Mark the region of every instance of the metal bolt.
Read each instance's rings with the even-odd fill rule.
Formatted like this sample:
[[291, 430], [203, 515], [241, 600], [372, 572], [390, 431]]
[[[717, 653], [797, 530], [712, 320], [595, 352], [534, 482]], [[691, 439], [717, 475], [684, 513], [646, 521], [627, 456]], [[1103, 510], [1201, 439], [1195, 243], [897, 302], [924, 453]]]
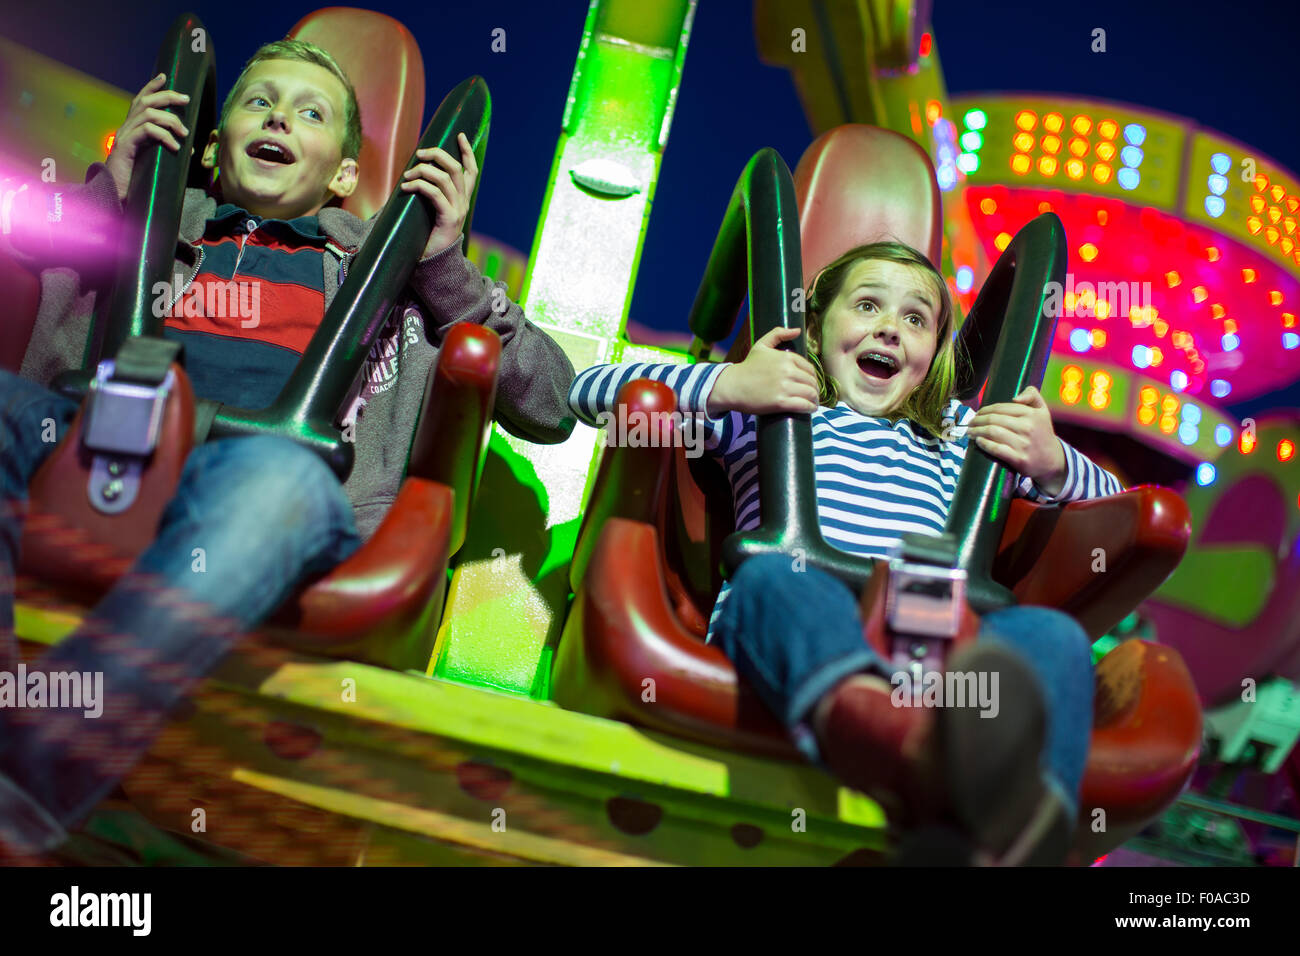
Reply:
[[116, 477], [121, 475], [126, 471], [124, 463], [117, 460], [110, 460], [107, 466], [107, 470], [110, 475]]
[[926, 644], [919, 642], [913, 642], [910, 648], [910, 652], [914, 658], [919, 660], [925, 657], [928, 649]]
[[114, 501], [121, 495], [124, 489], [124, 483], [119, 479], [114, 479], [105, 484], [101, 493], [103, 498], [107, 501]]

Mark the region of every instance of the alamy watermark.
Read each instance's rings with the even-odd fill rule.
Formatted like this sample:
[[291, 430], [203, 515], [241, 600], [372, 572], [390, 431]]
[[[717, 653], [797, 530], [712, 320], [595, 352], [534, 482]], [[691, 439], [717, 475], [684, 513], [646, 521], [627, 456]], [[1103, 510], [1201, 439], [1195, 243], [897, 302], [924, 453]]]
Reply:
[[999, 676], [997, 672], [953, 671], [947, 672], [932, 670], [917, 674], [907, 671], [896, 671], [889, 680], [893, 686], [891, 701], [895, 707], [911, 707], [980, 708], [980, 718], [995, 718], [1000, 711], [999, 696]]
[[161, 281], [154, 284], [153, 315], [159, 319], [170, 314], [192, 318], [205, 317], [223, 319], [239, 319], [241, 328], [256, 328], [260, 322], [261, 283], [256, 281], [229, 280], [224, 282], [214, 281], [197, 284], [186, 289], [177, 275], [174, 282]]
[[603, 446], [636, 448], [683, 447], [687, 458], [698, 458], [703, 454], [707, 427], [702, 416], [694, 413], [684, 414], [677, 410], [649, 412], [628, 409], [625, 405], [620, 405], [616, 413], [607, 411], [598, 413], [595, 418], [597, 427], [601, 428]]
[[83, 709], [85, 717], [93, 719], [101, 717], [103, 710], [103, 672], [48, 672], [37, 670], [29, 672], [25, 663], [19, 663], [16, 672], [0, 671], [0, 708]]
[[1044, 310], [1049, 316], [1090, 317], [1106, 318], [1111, 316], [1128, 317], [1135, 308], [1145, 314], [1153, 305], [1151, 282], [1075, 282], [1073, 273], [1067, 273], [1065, 285], [1052, 280], [1044, 285]]

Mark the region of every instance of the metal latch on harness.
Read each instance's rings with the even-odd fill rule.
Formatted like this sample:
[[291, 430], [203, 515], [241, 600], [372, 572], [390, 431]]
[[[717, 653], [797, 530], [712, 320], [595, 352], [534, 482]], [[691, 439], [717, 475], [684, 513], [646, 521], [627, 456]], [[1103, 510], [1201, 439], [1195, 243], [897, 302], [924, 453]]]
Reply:
[[889, 626], [896, 634], [943, 638], [953, 638], [958, 634], [963, 616], [967, 575], [965, 569], [956, 569], [908, 561], [902, 553], [890, 556], [888, 585], [886, 599], [886, 615]]
[[93, 456], [87, 491], [92, 506], [107, 515], [122, 512], [133, 504], [138, 494], [144, 464], [157, 446], [166, 401], [175, 385], [175, 372], [169, 368], [159, 385], [148, 385], [112, 380], [116, 365], [112, 359], [99, 362], [95, 378], [90, 383], [82, 442]]

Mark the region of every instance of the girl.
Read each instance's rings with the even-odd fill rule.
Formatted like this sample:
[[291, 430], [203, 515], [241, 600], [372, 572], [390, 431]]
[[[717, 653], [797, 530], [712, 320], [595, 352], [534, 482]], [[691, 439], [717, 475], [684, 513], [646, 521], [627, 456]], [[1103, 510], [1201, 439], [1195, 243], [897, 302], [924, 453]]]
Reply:
[[[613, 407], [620, 387], [637, 378], [656, 379], [674, 389], [681, 411], [703, 417], [707, 450], [719, 459], [731, 483], [738, 530], [756, 527], [760, 519], [755, 415], [811, 412], [820, 527], [829, 543], [853, 554], [883, 558], [905, 532], [941, 533], [970, 440], [1015, 472], [1015, 495], [1048, 504], [1122, 492], [1119, 481], [1055, 436], [1046, 404], [1035, 388], [975, 412], [952, 397], [957, 372], [952, 302], [941, 275], [923, 254], [895, 241], [854, 248], [821, 271], [807, 293], [808, 360], [779, 347], [799, 331], [777, 328], [758, 341], [740, 364], [595, 366], [578, 376], [570, 391], [571, 408], [588, 424]], [[948, 670], [987, 676], [999, 699], [993, 708], [895, 706], [888, 664], [864, 642], [855, 596], [842, 582], [816, 569], [794, 570], [788, 558], [770, 555], [750, 559], [720, 591], [708, 632], [783, 722], [802, 751], [855, 788], [875, 795], [902, 824], [944, 823], [960, 832], [962, 859], [1006, 864], [1060, 862], [1069, 846], [1090, 732], [1093, 698], [1090, 640], [1070, 616], [1048, 608], [1016, 606], [985, 615], [977, 642], [948, 659]]]

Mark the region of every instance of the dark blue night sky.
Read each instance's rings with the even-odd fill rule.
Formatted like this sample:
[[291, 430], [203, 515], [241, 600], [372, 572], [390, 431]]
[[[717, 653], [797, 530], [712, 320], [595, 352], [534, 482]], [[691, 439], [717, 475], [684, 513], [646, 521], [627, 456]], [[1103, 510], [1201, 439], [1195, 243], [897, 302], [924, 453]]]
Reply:
[[[1164, 0], [1129, 2], [960, 3], [936, 0], [932, 21], [950, 91], [1023, 90], [1099, 96], [1185, 115], [1249, 144], [1293, 170], [1300, 169], [1300, 118], [1296, 107], [1294, 60], [1300, 44], [1300, 4], [1285, 2], [1238, 4]], [[751, 5], [743, 0], [702, 0], [699, 6], [631, 313], [640, 323], [663, 329], [682, 329], [727, 198], [746, 160], [762, 146], [774, 146], [793, 167], [811, 136], [788, 74], [758, 62], [753, 35]], [[473, 72], [486, 76], [494, 97], [491, 143], [474, 228], [527, 252], [531, 244], [587, 6], [582, 0], [493, 0], [483, 4], [371, 3], [406, 24], [421, 44], [428, 80], [426, 118], [448, 89]], [[23, 8], [0, 11], [0, 34], [124, 88], [136, 90], [145, 82], [165, 26], [186, 7], [170, 2], [119, 4], [47, 0]], [[197, 2], [187, 5], [206, 22], [214, 38], [221, 96], [259, 43], [282, 36], [301, 16], [325, 3]], [[1300, 386], [1240, 408], [1241, 414], [1280, 404], [1300, 405]], [[1091, 30], [1106, 28], [1108, 49], [1104, 56], [1090, 53]], [[490, 53], [491, 30], [507, 29], [507, 54]]]

